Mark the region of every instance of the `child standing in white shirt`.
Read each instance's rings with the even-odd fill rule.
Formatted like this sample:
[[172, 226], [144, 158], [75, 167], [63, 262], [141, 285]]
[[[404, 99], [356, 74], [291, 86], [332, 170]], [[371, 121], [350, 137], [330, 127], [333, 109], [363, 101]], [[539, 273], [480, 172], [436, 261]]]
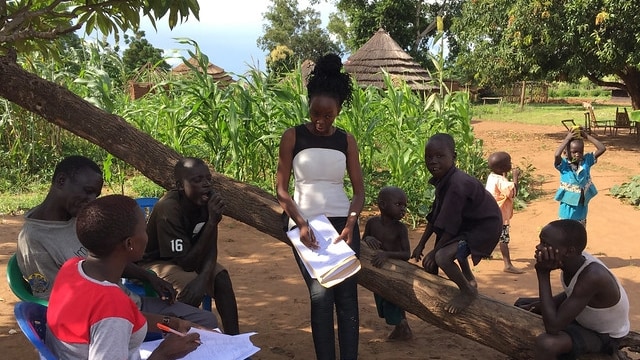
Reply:
[[[493, 152], [488, 159], [488, 164], [491, 171], [487, 179], [486, 188], [492, 195], [497, 202], [502, 214], [503, 220], [503, 229], [500, 238], [499, 245], [504, 263], [504, 271], [509, 273], [520, 274], [524, 273], [523, 269], [516, 268], [512, 263], [510, 257], [509, 248], [510, 236], [509, 232], [510, 226], [510, 220], [513, 214], [513, 204], [515, 196], [517, 192], [519, 171], [518, 167], [512, 170], [511, 157], [507, 152]], [[509, 171], [512, 171], [513, 181], [509, 181], [506, 176]]]

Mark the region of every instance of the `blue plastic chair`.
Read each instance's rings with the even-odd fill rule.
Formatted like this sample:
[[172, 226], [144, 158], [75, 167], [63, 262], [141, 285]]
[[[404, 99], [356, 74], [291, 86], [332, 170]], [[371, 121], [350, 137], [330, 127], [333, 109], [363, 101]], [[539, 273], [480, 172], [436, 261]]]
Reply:
[[[153, 289], [149, 284], [144, 284], [139, 281], [123, 278], [122, 283], [127, 289], [136, 294], [142, 297], [148, 296], [152, 297], [157, 295]], [[159, 199], [154, 197], [142, 197], [135, 199], [136, 201], [143, 211], [145, 215], [145, 219], [148, 219], [154, 206]]]
[[135, 199], [138, 204], [142, 209], [145, 215], [145, 219], [148, 220], [149, 217], [153, 208], [158, 201], [160, 199], [153, 197], [140, 197], [142, 198], [137, 198]]
[[[148, 219], [150, 215], [153, 208], [159, 199], [154, 197], [143, 197], [135, 199], [138, 204], [142, 209], [145, 214], [145, 219], [149, 220]], [[141, 296], [153, 296], [149, 294], [149, 288], [131, 281], [125, 280], [124, 284], [128, 289], [137, 294]], [[203, 297], [202, 306], [203, 310], [212, 311], [212, 300], [210, 296], [206, 295]]]
[[47, 307], [36, 303], [22, 301], [15, 304], [14, 309], [14, 314], [18, 324], [22, 332], [37, 350], [41, 359], [48, 360], [57, 360], [56, 356], [51, 351], [45, 344], [46, 336], [46, 315]]

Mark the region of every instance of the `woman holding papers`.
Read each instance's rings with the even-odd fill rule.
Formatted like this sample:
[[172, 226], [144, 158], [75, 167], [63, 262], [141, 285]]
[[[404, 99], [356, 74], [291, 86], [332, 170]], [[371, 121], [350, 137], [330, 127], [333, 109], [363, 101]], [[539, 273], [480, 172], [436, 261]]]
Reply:
[[[352, 95], [352, 84], [349, 75], [343, 72], [340, 56], [329, 54], [319, 58], [308, 80], [307, 85], [310, 121], [286, 130], [281, 138], [277, 174], [277, 199], [290, 219], [288, 228], [299, 227], [301, 242], [312, 250], [318, 249], [318, 243], [309, 227], [308, 219], [325, 214], [340, 235], [333, 241], [344, 241], [359, 255], [360, 237], [357, 218], [364, 204], [364, 186], [356, 141], [352, 135], [333, 125], [344, 103], [349, 103]], [[311, 304], [311, 324], [316, 356], [318, 360], [336, 359], [333, 314], [334, 306], [337, 314], [340, 355], [341, 360], [356, 359], [358, 354], [359, 322], [357, 291], [357, 278], [353, 276], [331, 287], [325, 287], [308, 273], [295, 250], [294, 255], [310, 292]], [[345, 169], [352, 185], [353, 197], [350, 202], [344, 188]], [[292, 172], [294, 176], [295, 191], [292, 199], [288, 191]]]
[[[59, 359], [140, 359], [139, 348], [147, 331], [147, 320], [153, 324], [162, 323], [181, 331], [187, 330], [190, 324], [173, 322], [158, 315], [140, 313], [136, 304], [117, 286], [126, 264], [141, 259], [147, 242], [146, 227], [144, 216], [136, 201], [123, 195], [109, 195], [89, 202], [77, 215], [76, 230], [79, 240], [90, 253], [85, 259], [78, 257], [69, 259], [59, 271], [51, 293], [47, 315], [47, 345]], [[152, 353], [149, 359], [180, 359], [200, 346], [198, 333], [181, 336], [169, 334]]]

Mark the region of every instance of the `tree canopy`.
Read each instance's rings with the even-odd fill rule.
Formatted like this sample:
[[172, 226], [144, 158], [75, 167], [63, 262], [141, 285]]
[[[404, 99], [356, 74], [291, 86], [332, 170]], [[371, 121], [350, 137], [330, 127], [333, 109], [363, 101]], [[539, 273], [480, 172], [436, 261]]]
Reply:
[[[640, 107], [640, 54], [638, 47], [640, 40], [640, 22], [636, 21], [640, 10], [640, 2], [633, 0], [578, 0], [534, 2], [526, 0], [476, 0], [464, 2], [460, 17], [454, 20], [453, 33], [457, 36], [461, 48], [457, 63], [460, 68], [464, 69], [468, 78], [476, 81], [481, 85], [498, 85], [521, 80], [562, 80], [575, 81], [584, 76], [600, 86], [612, 86], [627, 90], [631, 97], [634, 110]], [[621, 81], [605, 81], [606, 75], [614, 75]]]
[[327, 30], [321, 27], [320, 13], [309, 7], [299, 11], [297, 0], [272, 0], [267, 12], [263, 14], [266, 23], [263, 25], [264, 35], [257, 39], [257, 44], [262, 50], [271, 52], [279, 46], [284, 46], [293, 52], [294, 62], [308, 59], [313, 60], [329, 52], [341, 54], [342, 50], [338, 44], [331, 39]]
[[25, 0], [8, 1], [0, 1], [0, 54], [6, 54], [12, 50], [19, 52], [28, 52], [36, 50], [45, 53], [56, 53], [59, 38], [63, 35], [72, 33], [84, 27], [87, 33], [98, 31], [105, 35], [113, 34], [117, 39], [121, 31], [138, 30], [142, 16], [148, 18], [154, 27], [157, 20], [167, 15], [170, 28], [174, 27], [180, 22], [185, 21], [192, 15], [198, 19], [200, 9], [197, 0], [166, 1], [162, 0]]
[[[349, 51], [354, 52], [370, 39], [379, 28], [384, 28], [397, 43], [418, 62], [426, 67], [432, 63], [428, 58], [430, 36], [434, 35], [437, 15], [445, 10], [448, 15], [456, 11], [459, 7], [460, 0], [438, 2], [421, 0], [340, 0], [336, 2], [337, 13], [331, 15], [328, 27], [331, 32], [336, 34], [344, 43]], [[451, 16], [447, 16], [444, 26], [445, 31], [449, 28]]]
[[170, 70], [171, 66], [163, 59], [163, 50], [154, 47], [145, 37], [144, 31], [136, 31], [134, 36], [129, 36], [125, 34], [125, 41], [128, 45], [128, 48], [124, 50], [122, 58], [127, 72], [128, 74], [132, 74], [148, 64], [166, 71]]

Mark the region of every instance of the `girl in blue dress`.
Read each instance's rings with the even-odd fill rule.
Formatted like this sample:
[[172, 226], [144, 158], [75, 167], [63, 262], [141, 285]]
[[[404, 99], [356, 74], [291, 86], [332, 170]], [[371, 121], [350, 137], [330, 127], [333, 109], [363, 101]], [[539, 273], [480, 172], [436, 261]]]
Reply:
[[[570, 130], [563, 141], [556, 150], [554, 166], [560, 173], [560, 185], [555, 195], [555, 200], [560, 201], [559, 212], [559, 218], [576, 220], [586, 226], [586, 220], [589, 201], [597, 194], [597, 190], [591, 179], [590, 169], [597, 161], [598, 157], [602, 155], [606, 150], [605, 146], [599, 141], [581, 128], [570, 129]], [[586, 139], [595, 145], [597, 151], [590, 153], [584, 154], [584, 139]], [[566, 156], [562, 157], [564, 151]]]

